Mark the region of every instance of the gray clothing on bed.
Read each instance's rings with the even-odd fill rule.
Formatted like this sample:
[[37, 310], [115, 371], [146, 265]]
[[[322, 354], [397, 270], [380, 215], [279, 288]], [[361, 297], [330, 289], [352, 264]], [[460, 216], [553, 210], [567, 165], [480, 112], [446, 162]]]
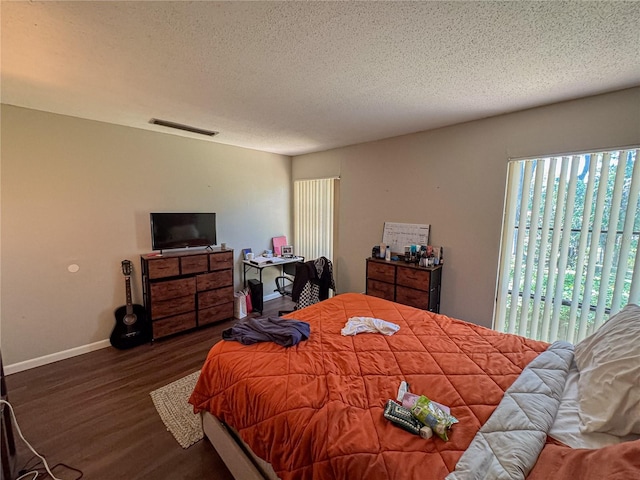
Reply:
[[260, 342], [271, 341], [285, 347], [289, 347], [309, 338], [310, 332], [310, 325], [306, 322], [294, 320], [286, 320], [279, 317], [262, 317], [258, 318], [248, 318], [240, 320], [232, 327], [227, 329], [222, 332], [222, 339], [230, 341], [237, 341], [243, 344], [248, 345]]

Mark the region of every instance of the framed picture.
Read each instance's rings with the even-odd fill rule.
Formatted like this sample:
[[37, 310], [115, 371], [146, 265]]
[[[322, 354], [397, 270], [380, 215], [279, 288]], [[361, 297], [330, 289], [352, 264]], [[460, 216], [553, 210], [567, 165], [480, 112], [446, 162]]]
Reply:
[[281, 248], [282, 256], [285, 257], [292, 257], [293, 255], [293, 246], [291, 245], [283, 245]]
[[252, 253], [252, 249], [250, 248], [244, 248], [246, 249], [242, 249], [243, 255], [243, 259], [245, 260], [249, 260], [250, 258], [250, 254]]
[[281, 236], [279, 237], [274, 237], [272, 238], [273, 248], [273, 253], [277, 256], [285, 255], [284, 254], [281, 248], [287, 244], [287, 240], [286, 236]]

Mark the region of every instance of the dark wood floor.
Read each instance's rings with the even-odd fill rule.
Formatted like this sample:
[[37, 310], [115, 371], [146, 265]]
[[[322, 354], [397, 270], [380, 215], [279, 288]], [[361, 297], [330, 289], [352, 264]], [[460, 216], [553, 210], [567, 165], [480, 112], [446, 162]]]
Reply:
[[[151, 400], [150, 392], [199, 369], [212, 345], [221, 340], [221, 332], [233, 323], [229, 321], [125, 351], [108, 348], [7, 376], [8, 395], [23, 434], [38, 452], [46, 457], [51, 466], [62, 463], [81, 470], [85, 479], [232, 480], [231, 475], [207, 439], [183, 450], [162, 423]], [[277, 314], [280, 309], [293, 309], [290, 300], [283, 298], [265, 302], [264, 315]], [[22, 469], [33, 456], [18, 437], [18, 455], [16, 461], [16, 471]], [[78, 473], [59, 467], [53, 473], [62, 480], [78, 479]]]

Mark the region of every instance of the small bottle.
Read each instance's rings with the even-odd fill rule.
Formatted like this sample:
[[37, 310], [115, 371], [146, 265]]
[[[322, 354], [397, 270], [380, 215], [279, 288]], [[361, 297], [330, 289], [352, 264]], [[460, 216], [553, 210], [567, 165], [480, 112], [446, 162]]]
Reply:
[[385, 255], [385, 259], [386, 261], [390, 261], [391, 259], [391, 253], [390, 246], [387, 246], [386, 249]]
[[433, 432], [431, 428], [427, 426], [423, 426], [425, 427], [420, 428], [419, 434], [422, 438], [426, 439], [430, 439], [433, 435]]

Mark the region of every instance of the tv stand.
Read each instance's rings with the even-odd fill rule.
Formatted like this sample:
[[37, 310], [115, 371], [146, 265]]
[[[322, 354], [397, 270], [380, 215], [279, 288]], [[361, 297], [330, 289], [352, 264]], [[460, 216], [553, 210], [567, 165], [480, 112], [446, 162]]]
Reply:
[[234, 287], [233, 250], [212, 249], [209, 251], [165, 253], [160, 255], [141, 255], [144, 306], [152, 327], [152, 340], [201, 327], [233, 317]]

